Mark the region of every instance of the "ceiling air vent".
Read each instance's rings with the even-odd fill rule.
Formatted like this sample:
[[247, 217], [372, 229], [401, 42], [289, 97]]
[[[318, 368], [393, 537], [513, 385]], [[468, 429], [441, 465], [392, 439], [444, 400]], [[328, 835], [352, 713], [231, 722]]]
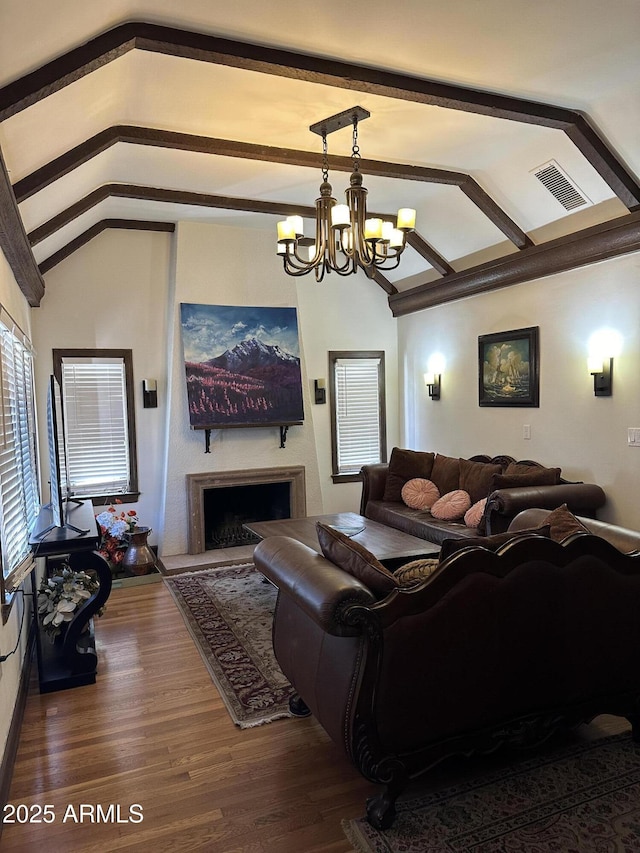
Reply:
[[534, 175], [548, 190], [566, 210], [572, 210], [593, 204], [554, 159], [531, 171]]

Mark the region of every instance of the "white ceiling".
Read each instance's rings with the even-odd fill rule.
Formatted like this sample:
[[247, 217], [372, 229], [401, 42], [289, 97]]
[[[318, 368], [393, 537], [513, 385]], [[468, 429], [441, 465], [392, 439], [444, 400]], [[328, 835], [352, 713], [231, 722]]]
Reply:
[[[583, 111], [630, 173], [640, 176], [640, 97], [640, 4], [635, 0], [460, 0], [447, 3], [409, 0], [391, 5], [370, 0], [312, 2], [237, 0], [230, 4], [199, 0], [109, 0], [96, 3], [83, 0], [2, 0], [0, 7], [0, 86], [6, 85], [116, 25], [129, 21], [145, 21], [480, 89]], [[94, 135], [114, 125], [132, 125], [318, 153], [322, 142], [308, 125], [360, 103], [372, 116], [360, 125], [360, 145], [363, 158], [468, 173], [535, 243], [537, 233], [570, 233], [582, 219], [566, 212], [530, 172], [541, 164], [555, 159], [593, 203], [592, 221], [603, 221], [628, 212], [613, 191], [563, 131], [378, 95], [135, 49], [4, 120], [0, 125], [0, 144], [12, 184]], [[28, 233], [104, 184], [120, 183], [312, 206], [322, 177], [317, 169], [119, 142], [22, 202], [18, 208]], [[408, 205], [418, 209], [417, 232], [457, 270], [484, 256], [516, 249], [459, 187], [371, 176], [364, 171], [371, 209], [388, 214]], [[109, 197], [33, 246], [39, 264], [105, 217], [175, 222], [193, 218], [273, 229], [279, 216], [171, 203]], [[398, 289], [441, 277], [414, 250], [408, 250], [399, 270], [388, 276]], [[329, 137], [329, 154], [349, 155], [351, 140], [348, 128]], [[333, 170], [330, 179], [340, 202], [349, 174]]]

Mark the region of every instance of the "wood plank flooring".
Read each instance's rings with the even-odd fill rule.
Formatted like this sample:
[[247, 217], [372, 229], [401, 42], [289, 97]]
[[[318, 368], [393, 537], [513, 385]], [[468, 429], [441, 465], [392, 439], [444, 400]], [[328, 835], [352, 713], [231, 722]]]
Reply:
[[[233, 725], [164, 583], [113, 590], [105, 616], [95, 622], [100, 661], [97, 684], [41, 696], [33, 679], [11, 789], [11, 804], [33, 807], [49, 805], [56, 819], [51, 823], [5, 824], [0, 844], [3, 853], [27, 853], [44, 849], [49, 853], [109, 853], [113, 851], [243, 853], [346, 853], [351, 850], [339, 821], [363, 815], [365, 798], [375, 790], [353, 768], [312, 718], [282, 720], [244, 731]], [[627, 724], [603, 717], [603, 724], [588, 727], [589, 736], [618, 730]], [[100, 805], [108, 817], [108, 806], [120, 807], [109, 822], [92, 822], [90, 808]], [[131, 805], [141, 806], [143, 821], [129, 822]], [[429, 785], [452, 781], [436, 771], [429, 775]], [[481, 771], [481, 763], [469, 762], [469, 770]], [[87, 807], [80, 822], [80, 805]]]
[[[344, 853], [351, 850], [339, 824], [342, 818], [362, 816], [365, 797], [374, 789], [356, 772], [313, 719], [288, 719], [241, 731], [232, 722], [164, 583], [113, 590], [105, 615], [96, 621], [99, 661], [97, 684], [44, 695], [32, 683], [12, 782], [10, 803], [31, 806], [53, 805], [54, 823], [5, 824], [0, 842], [2, 852], [46, 850], [50, 853], [104, 853], [114, 851], [195, 851], [264, 853]], [[79, 805], [120, 805], [120, 822], [92, 823], [87, 809], [85, 821], [78, 823]], [[126, 823], [132, 803], [142, 806], [143, 822]]]

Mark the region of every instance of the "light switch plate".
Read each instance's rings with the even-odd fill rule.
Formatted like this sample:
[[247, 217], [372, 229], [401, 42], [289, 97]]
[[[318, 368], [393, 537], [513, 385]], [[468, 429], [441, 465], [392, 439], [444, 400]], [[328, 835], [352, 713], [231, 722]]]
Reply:
[[628, 445], [634, 447], [640, 447], [640, 428], [628, 428]]

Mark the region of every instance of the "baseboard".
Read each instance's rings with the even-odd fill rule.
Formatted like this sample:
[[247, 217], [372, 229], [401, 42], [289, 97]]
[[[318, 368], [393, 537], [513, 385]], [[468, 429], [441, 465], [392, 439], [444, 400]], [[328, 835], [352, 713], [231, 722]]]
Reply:
[[[9, 798], [14, 766], [17, 753], [29, 689], [32, 662], [34, 657], [35, 649], [35, 626], [32, 621], [26, 648], [20, 678], [17, 697], [12, 717], [2, 761], [0, 765], [0, 805], [4, 814], [4, 807]], [[0, 819], [0, 835], [2, 831], [2, 823]]]

